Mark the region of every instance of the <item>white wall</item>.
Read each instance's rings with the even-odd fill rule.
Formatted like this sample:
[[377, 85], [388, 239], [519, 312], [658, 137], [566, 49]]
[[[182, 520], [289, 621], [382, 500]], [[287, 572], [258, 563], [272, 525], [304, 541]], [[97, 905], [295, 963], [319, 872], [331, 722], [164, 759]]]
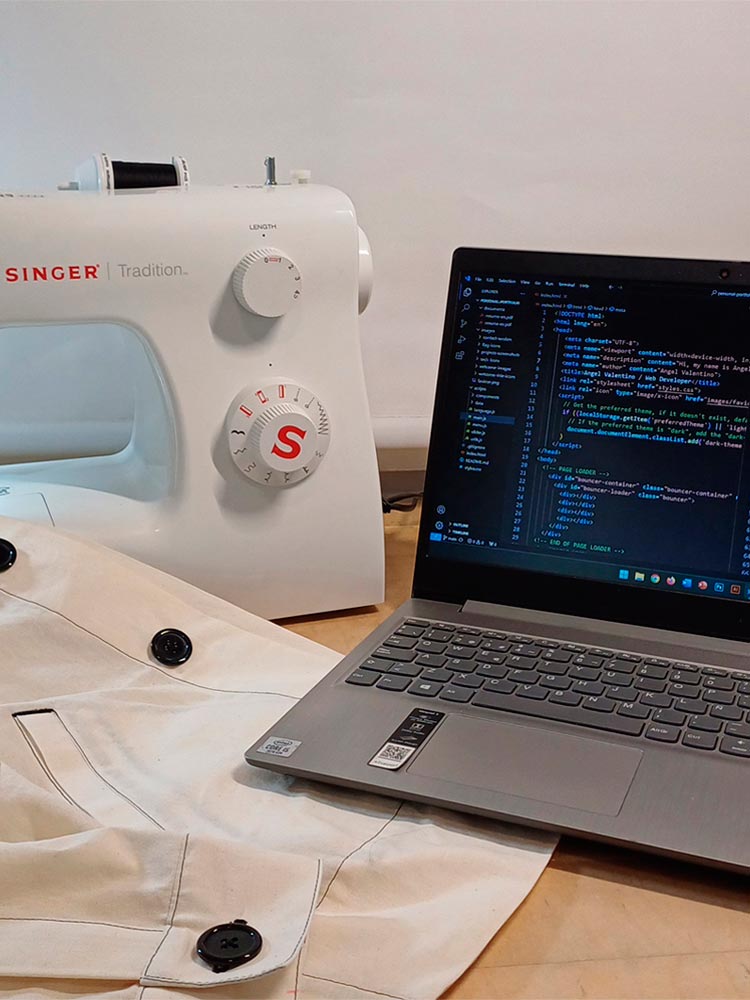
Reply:
[[750, 4], [742, 2], [397, 2], [171, 2], [0, 2], [0, 187], [52, 187], [92, 151], [104, 150], [122, 158], [163, 160], [178, 152], [188, 157], [194, 178], [209, 183], [261, 179], [263, 155], [275, 152], [283, 169], [308, 165], [317, 180], [341, 187], [353, 197], [376, 256], [376, 292], [361, 328], [371, 400], [381, 440], [392, 438], [386, 418], [397, 417], [402, 440], [420, 443], [430, 414], [450, 253], [457, 244], [750, 258], [750, 58]]

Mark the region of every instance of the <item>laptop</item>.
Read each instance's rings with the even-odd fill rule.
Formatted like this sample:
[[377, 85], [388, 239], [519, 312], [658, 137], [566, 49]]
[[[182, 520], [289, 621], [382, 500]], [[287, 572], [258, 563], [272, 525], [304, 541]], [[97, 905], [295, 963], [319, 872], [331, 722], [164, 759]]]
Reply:
[[412, 596], [245, 753], [249, 764], [289, 774], [737, 870], [750, 869], [750, 263], [459, 248], [453, 256]]

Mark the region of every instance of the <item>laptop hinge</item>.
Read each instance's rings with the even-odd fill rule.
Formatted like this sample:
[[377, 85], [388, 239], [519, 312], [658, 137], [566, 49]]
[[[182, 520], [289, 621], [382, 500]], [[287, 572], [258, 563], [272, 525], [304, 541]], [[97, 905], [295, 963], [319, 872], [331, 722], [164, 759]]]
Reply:
[[486, 617], [499, 617], [503, 616], [507, 617], [508, 612], [508, 608], [488, 603], [472, 600], [467, 600], [461, 607], [460, 612], [468, 614], [479, 614]]

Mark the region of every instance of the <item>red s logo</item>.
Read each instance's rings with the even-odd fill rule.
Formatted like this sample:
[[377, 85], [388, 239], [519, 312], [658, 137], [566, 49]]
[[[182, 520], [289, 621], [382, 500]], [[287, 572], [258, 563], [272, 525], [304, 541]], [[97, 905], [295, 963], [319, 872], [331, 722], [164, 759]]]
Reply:
[[[278, 431], [277, 441], [271, 450], [273, 454], [281, 458], [290, 460], [298, 457], [302, 450], [300, 442], [289, 439], [291, 435], [297, 435], [302, 441], [306, 437], [307, 431], [294, 425], [285, 425]], [[284, 446], [284, 451], [279, 445]]]

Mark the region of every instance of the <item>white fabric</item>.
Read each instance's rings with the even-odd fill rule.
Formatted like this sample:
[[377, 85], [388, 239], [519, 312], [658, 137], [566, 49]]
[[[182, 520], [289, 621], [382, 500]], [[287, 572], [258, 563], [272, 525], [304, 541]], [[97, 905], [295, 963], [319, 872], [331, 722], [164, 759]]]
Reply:
[[[556, 838], [453, 813], [296, 780], [247, 766], [242, 753], [337, 662], [338, 655], [128, 558], [46, 528], [0, 518], [0, 534], [18, 548], [17, 562], [0, 579], [0, 996], [126, 998], [130, 1000], [276, 998], [426, 998], [438, 996], [467, 968], [532, 887], [547, 862]], [[241, 917], [259, 930], [265, 942], [257, 958], [230, 972], [215, 974], [194, 953], [202, 930]], [[150, 657], [150, 638], [164, 627], [181, 628], [191, 637], [195, 652], [185, 665], [169, 669]]]

